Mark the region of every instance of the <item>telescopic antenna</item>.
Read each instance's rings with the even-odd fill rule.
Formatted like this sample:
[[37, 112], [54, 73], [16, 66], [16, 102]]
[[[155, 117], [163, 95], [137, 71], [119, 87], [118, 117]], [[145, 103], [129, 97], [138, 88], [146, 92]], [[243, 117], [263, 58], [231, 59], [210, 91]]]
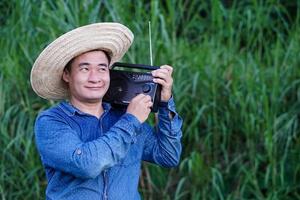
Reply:
[[150, 65], [152, 66], [153, 65], [152, 50], [152, 46], [151, 31], [151, 21], [149, 21], [149, 40], [150, 54]]
[[[151, 66], [153, 66], [153, 62], [152, 51], [152, 46], [151, 31], [151, 21], [149, 21], [149, 43], [150, 51], [149, 49], [150, 53], [150, 62]], [[154, 119], [155, 121], [154, 120], [155, 128], [156, 132], [158, 133], [158, 113], [155, 113], [154, 115]]]

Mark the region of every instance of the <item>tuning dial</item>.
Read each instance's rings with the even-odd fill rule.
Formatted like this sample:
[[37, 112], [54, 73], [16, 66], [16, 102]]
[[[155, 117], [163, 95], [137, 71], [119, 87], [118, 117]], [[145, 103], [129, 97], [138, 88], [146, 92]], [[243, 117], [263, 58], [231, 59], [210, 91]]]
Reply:
[[146, 85], [143, 85], [142, 89], [144, 93], [147, 93], [151, 90], [151, 86], [148, 84], [144, 84]]

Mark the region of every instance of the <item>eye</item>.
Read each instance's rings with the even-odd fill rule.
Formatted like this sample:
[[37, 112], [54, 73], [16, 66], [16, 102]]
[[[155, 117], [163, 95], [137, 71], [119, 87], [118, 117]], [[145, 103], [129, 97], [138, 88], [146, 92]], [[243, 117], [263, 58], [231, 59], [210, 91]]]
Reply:
[[99, 66], [98, 71], [104, 72], [108, 70], [109, 69], [105, 66]]
[[83, 67], [80, 67], [80, 71], [83, 72], [88, 72], [89, 70], [89, 68], [85, 66], [81, 66]]

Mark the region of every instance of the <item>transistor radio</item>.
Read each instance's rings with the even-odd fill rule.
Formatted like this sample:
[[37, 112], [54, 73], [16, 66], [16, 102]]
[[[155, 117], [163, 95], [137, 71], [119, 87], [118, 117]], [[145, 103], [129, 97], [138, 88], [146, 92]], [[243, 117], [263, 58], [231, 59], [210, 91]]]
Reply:
[[141, 93], [148, 95], [151, 97], [153, 104], [151, 111], [156, 113], [158, 109], [158, 105], [160, 101], [161, 85], [153, 82], [153, 75], [149, 72], [140, 72], [124, 70], [125, 69], [119, 70], [113, 68], [130, 68], [142, 70], [149, 70], [147, 71], [158, 69], [160, 68], [156, 66], [145, 65], [139, 64], [134, 64], [115, 62], [110, 71], [110, 86], [106, 94], [103, 99], [104, 102], [110, 103], [113, 107], [117, 107], [122, 108], [126, 107], [134, 97]]

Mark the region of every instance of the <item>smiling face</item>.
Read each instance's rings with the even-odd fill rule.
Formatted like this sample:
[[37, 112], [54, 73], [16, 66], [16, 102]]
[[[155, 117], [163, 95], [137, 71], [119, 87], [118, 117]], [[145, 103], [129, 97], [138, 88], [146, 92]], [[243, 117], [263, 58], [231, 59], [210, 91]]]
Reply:
[[69, 70], [65, 70], [63, 74], [63, 80], [68, 83], [69, 87], [70, 95], [70, 102], [93, 103], [102, 102], [102, 99], [109, 87], [110, 80], [109, 71], [109, 61], [107, 56], [104, 52], [99, 50], [100, 51], [93, 51], [87, 52], [76, 57], [72, 60]]

